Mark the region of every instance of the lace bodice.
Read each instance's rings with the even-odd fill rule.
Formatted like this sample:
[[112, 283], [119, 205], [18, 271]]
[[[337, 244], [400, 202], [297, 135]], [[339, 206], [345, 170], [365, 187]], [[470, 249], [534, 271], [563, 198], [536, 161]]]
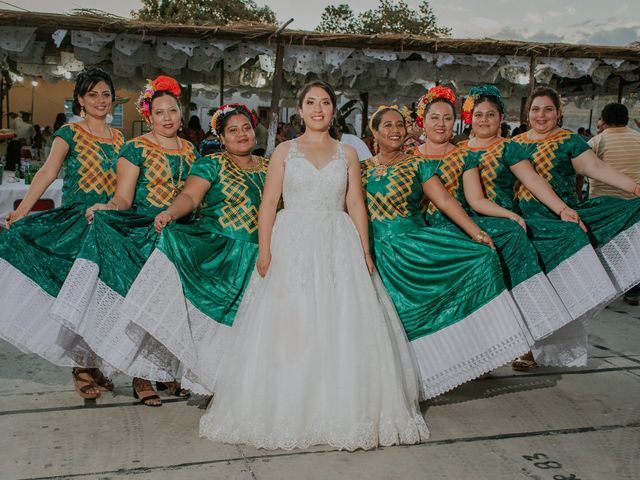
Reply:
[[347, 167], [343, 144], [339, 143], [332, 159], [320, 170], [307, 160], [299, 148], [296, 141], [292, 140], [289, 150], [285, 159], [285, 170], [283, 184], [283, 197], [285, 209], [303, 211], [344, 211], [345, 199], [347, 184]]

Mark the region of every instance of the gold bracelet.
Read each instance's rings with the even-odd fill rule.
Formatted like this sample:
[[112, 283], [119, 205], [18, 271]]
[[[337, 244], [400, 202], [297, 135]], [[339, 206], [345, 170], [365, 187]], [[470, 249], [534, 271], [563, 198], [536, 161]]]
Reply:
[[481, 231], [477, 233], [474, 237], [474, 240], [477, 242], [482, 242], [482, 240], [486, 239], [487, 235], [488, 237], [487, 233], [481, 230]]
[[113, 206], [116, 211], [119, 211], [119, 204], [115, 201], [112, 199], [106, 204]]
[[559, 216], [567, 209], [570, 207], [567, 205], [566, 205], [556, 214]]

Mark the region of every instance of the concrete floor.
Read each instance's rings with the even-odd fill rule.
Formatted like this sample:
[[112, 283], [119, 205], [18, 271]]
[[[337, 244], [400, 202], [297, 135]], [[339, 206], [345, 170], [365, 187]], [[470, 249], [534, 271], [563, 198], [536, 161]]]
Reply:
[[422, 405], [432, 437], [423, 445], [384, 448], [367, 452], [345, 453], [321, 446], [303, 451], [260, 451], [249, 447], [218, 444], [198, 438], [198, 421], [203, 412], [194, 401], [165, 398], [162, 408], [146, 408], [131, 398], [129, 377], [116, 377], [117, 388], [94, 403], [81, 400], [72, 389], [69, 370], [53, 367], [35, 356], [25, 355], [0, 341], [0, 479], [164, 480], [185, 479], [363, 480], [394, 479], [530, 479], [547, 480], [640, 479], [640, 307], [631, 307], [618, 300], [590, 324], [590, 364], [584, 369], [540, 369], [530, 374], [518, 374], [505, 367], [495, 371], [492, 379], [472, 382]]

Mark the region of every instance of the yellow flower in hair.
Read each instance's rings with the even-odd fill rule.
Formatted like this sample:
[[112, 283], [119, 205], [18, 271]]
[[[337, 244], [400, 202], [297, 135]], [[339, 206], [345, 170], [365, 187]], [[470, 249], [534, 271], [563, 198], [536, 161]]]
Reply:
[[404, 105], [400, 111], [400, 112], [403, 117], [405, 122], [405, 126], [410, 127], [413, 123], [413, 119], [411, 110], [405, 105], [405, 107]]
[[468, 111], [472, 111], [475, 105], [475, 97], [473, 96], [468, 96], [465, 100], [463, 105], [463, 109]]
[[475, 95], [468, 95], [463, 103], [461, 116], [464, 123], [467, 124], [471, 124], [472, 120], [472, 115], [476, 100], [478, 97]]

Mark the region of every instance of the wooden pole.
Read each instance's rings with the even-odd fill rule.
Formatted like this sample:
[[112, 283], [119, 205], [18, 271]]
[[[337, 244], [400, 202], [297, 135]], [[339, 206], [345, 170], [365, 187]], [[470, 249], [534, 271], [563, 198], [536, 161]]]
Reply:
[[532, 94], [536, 86], [535, 73], [536, 61], [536, 57], [532, 56], [530, 57], [529, 76], [529, 96]]
[[5, 92], [5, 88], [4, 77], [0, 75], [0, 129], [3, 128], [3, 103]]
[[276, 53], [272, 89], [268, 134], [267, 147], [265, 156], [269, 157], [275, 148], [275, 142], [279, 117], [279, 109], [283, 80], [283, 66], [284, 44], [279, 34], [293, 21], [293, 17], [279, 27], [275, 33], [276, 41]]
[[[535, 55], [530, 57], [529, 72], [529, 84], [528, 97], [530, 97], [534, 90], [536, 86], [535, 73], [536, 59]], [[524, 97], [521, 99], [520, 120], [520, 124], [527, 124], [527, 116], [528, 112], [525, 111], [528, 98]]]
[[221, 107], [224, 103], [224, 60], [223, 58], [220, 62], [220, 105]]
[[617, 102], [618, 103], [622, 103], [623, 92], [624, 84], [624, 79], [621, 77], [619, 77], [618, 93]]
[[270, 112], [268, 133], [267, 148], [265, 155], [269, 157], [275, 148], [275, 144], [277, 129], [279, 118], [279, 106], [283, 80], [283, 65], [284, 45], [281, 39], [277, 38], [276, 55], [271, 98]]
[[10, 121], [10, 90], [11, 86], [10, 86], [8, 78], [9, 78], [8, 75], [9, 74], [5, 75], [5, 83], [7, 84], [6, 95], [6, 112], [7, 124], [7, 128], [11, 128]]
[[191, 109], [190, 111], [192, 92], [193, 88], [191, 83], [187, 85], [186, 89], [183, 89], [183, 92], [181, 100], [183, 109], [183, 124], [181, 129], [184, 134], [188, 129], [188, 123], [191, 117]]
[[364, 136], [368, 127], [368, 119], [369, 97], [368, 92], [360, 93], [360, 98], [362, 102], [361, 130], [361, 136]]

